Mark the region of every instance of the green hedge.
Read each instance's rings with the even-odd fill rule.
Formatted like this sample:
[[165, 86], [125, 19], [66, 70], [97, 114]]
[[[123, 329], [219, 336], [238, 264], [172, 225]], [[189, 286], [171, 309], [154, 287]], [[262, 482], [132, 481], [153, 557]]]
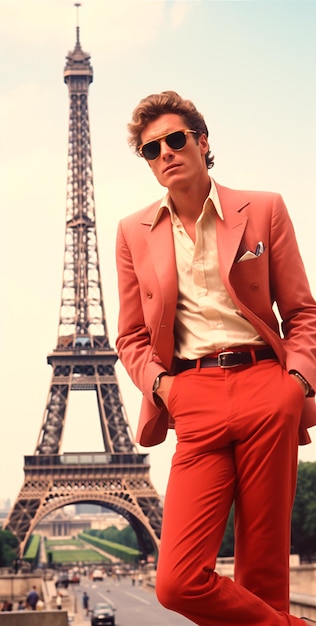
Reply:
[[60, 550], [56, 549], [51, 551], [52, 559], [53, 564], [67, 564], [90, 563], [102, 563], [110, 561], [98, 552], [93, 550], [93, 548], [89, 549], [83, 550]]
[[125, 546], [103, 539], [93, 536], [87, 533], [80, 533], [78, 536], [83, 540], [93, 545], [104, 552], [109, 554], [127, 563], [133, 563], [138, 560], [141, 554], [140, 551], [130, 547]]
[[69, 539], [69, 538], [65, 539], [61, 538], [55, 538], [53, 539], [45, 539], [45, 544], [46, 550], [52, 547], [56, 546], [56, 547], [65, 545], [66, 546], [74, 546], [75, 548], [79, 548], [79, 549], [84, 547], [84, 544], [82, 540], [74, 538]]
[[23, 560], [30, 562], [37, 562], [39, 555], [39, 551], [40, 547], [41, 537], [39, 534], [34, 534], [36, 535], [31, 535], [31, 536], [27, 544], [26, 550], [23, 556]]

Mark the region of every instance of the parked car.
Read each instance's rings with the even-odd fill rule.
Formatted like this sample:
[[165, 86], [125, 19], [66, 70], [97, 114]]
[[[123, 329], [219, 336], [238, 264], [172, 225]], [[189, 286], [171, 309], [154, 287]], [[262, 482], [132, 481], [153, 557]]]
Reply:
[[68, 575], [68, 579], [69, 583], [78, 584], [80, 584], [80, 577], [78, 572], [76, 571], [69, 571]]
[[66, 571], [62, 571], [58, 573], [58, 577], [56, 582], [55, 583], [55, 584], [57, 588], [64, 587], [62, 588], [67, 588], [69, 583], [68, 576], [68, 572]]
[[104, 577], [103, 573], [101, 569], [95, 569], [92, 574], [92, 580], [94, 581], [98, 581], [96, 580], [102, 581]]
[[109, 604], [104, 602], [96, 604], [92, 611], [91, 616], [91, 626], [115, 626], [115, 608]]

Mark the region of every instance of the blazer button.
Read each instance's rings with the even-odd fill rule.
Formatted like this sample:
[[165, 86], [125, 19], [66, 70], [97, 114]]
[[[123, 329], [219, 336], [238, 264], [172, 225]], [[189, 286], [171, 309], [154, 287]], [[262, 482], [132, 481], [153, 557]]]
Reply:
[[152, 292], [147, 292], [147, 297], [148, 299], [152, 299], [153, 295]]
[[259, 289], [259, 284], [257, 283], [252, 283], [251, 286], [251, 290], [255, 291]]

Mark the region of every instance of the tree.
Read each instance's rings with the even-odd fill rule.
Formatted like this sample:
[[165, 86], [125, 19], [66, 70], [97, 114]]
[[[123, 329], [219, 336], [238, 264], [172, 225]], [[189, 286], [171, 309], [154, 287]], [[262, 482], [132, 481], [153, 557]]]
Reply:
[[13, 561], [17, 558], [17, 552], [18, 540], [10, 531], [6, 530], [0, 530], [0, 567], [8, 566], [12, 565]]
[[[302, 560], [306, 560], [310, 562], [315, 559], [316, 551], [316, 462], [300, 462], [298, 466], [298, 474], [296, 494], [292, 516], [291, 534], [292, 532], [291, 552], [299, 555]], [[234, 556], [234, 507], [232, 507], [228, 520], [219, 555], [220, 557]]]
[[306, 560], [310, 562], [315, 557], [316, 551], [316, 462], [299, 462], [298, 471], [297, 487], [292, 516], [292, 539], [291, 552], [300, 555], [301, 559]]
[[131, 526], [126, 527], [120, 531], [119, 540], [120, 538], [120, 543], [131, 548], [138, 549], [138, 543], [136, 534], [132, 528]]
[[138, 543], [136, 534], [130, 525], [121, 530], [117, 529], [117, 527], [113, 525], [102, 530], [90, 529], [92, 530], [87, 531], [90, 535], [105, 539], [114, 543], [117, 543], [131, 548], [138, 549]]

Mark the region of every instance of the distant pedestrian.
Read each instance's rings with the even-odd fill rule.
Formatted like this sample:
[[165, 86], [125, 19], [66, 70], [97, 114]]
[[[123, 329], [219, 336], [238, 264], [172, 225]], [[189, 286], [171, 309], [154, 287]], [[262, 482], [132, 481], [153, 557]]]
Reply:
[[62, 608], [62, 596], [60, 592], [59, 592], [56, 597], [56, 606], [58, 610], [61, 610]]
[[86, 591], [84, 591], [83, 596], [83, 608], [85, 609], [86, 613], [87, 616], [89, 612], [89, 597]]
[[28, 594], [26, 599], [27, 605], [32, 609], [30, 610], [34, 610], [36, 609], [36, 605], [39, 599], [39, 596], [36, 590], [36, 586], [34, 585], [31, 590]]
[[17, 610], [20, 611], [25, 609], [25, 604], [23, 600], [19, 600]]
[[43, 611], [45, 609], [45, 605], [43, 601], [40, 599], [39, 599], [36, 605], [36, 611]]

